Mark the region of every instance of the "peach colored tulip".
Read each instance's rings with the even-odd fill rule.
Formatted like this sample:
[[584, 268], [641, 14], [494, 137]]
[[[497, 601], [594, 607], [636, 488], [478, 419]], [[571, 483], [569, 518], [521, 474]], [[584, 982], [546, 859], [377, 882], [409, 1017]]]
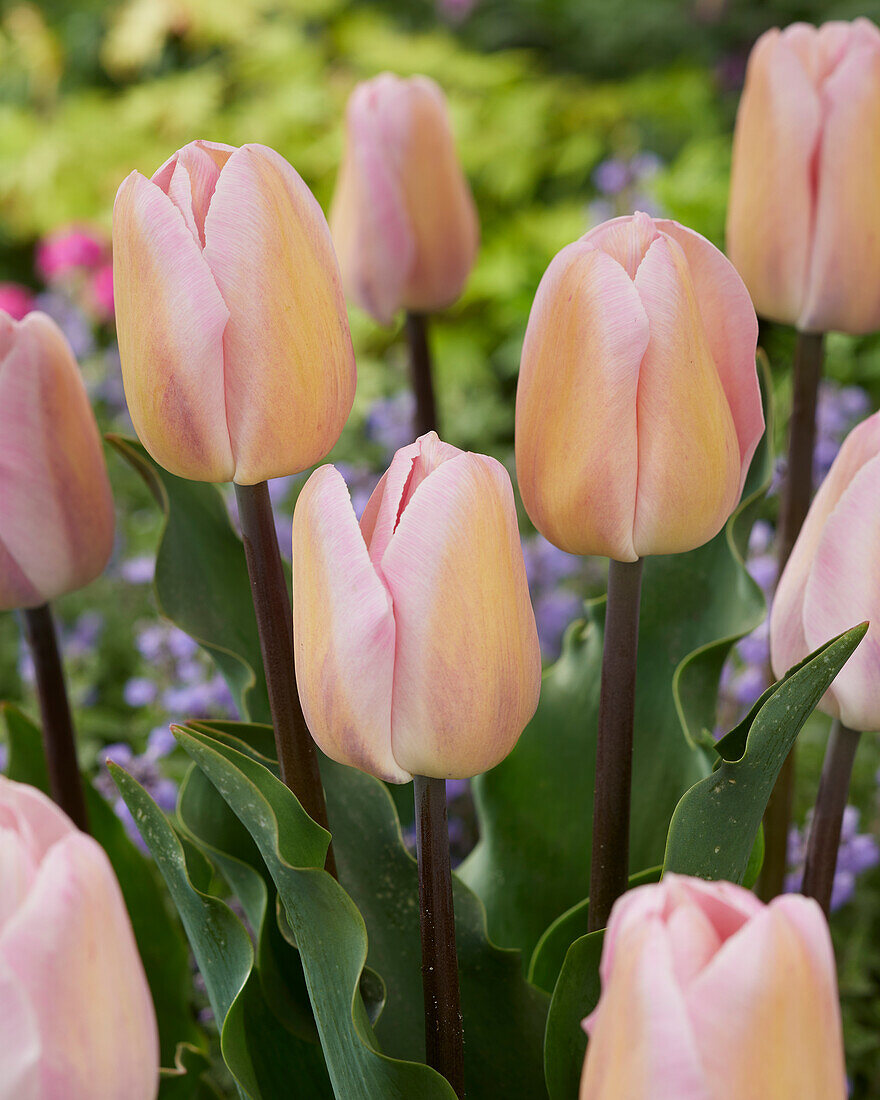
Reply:
[[712, 538], [722, 527], [740, 498], [748, 467], [764, 427], [755, 360], [758, 324], [746, 290], [727, 258], [702, 237], [676, 223], [639, 213], [604, 223], [561, 251], [551, 262], [538, 288], [525, 335], [516, 407], [516, 455], [519, 486], [527, 510], [537, 529], [556, 545], [572, 553], [605, 555], [621, 561], [693, 549]]
[[766, 32], [753, 47], [736, 125], [727, 231], [728, 254], [750, 289], [757, 312], [770, 319], [796, 325], [801, 331], [865, 333], [880, 328], [880, 198], [880, 32], [868, 19], [860, 18], [851, 23], [831, 22], [817, 28], [801, 23]]
[[327, 224], [318, 204], [295, 170], [273, 150], [253, 143], [239, 148], [198, 140], [175, 153], [149, 180], [135, 171], [120, 186], [114, 209], [114, 297], [125, 393], [134, 425], [148, 452], [170, 472], [195, 480], [249, 484], [301, 471], [323, 458], [336, 442], [352, 406], [356, 382], [355, 365], [340, 279]]
[[766, 906], [747, 890], [731, 884], [667, 874], [661, 883], [634, 889], [619, 899], [612, 910], [601, 959], [602, 994], [597, 1007], [583, 1023], [590, 1037], [580, 1090], [580, 1100], [794, 1100], [845, 1100], [846, 1088], [835, 964], [827, 923], [816, 901], [795, 895], [779, 896]]
[[446, 445], [432, 432], [399, 451], [368, 502], [359, 528], [343, 478], [332, 465], [313, 473], [297, 500], [293, 528], [293, 591], [296, 674], [305, 717], [317, 744], [332, 758], [393, 782], [407, 782], [415, 773], [438, 778], [464, 778], [490, 769], [510, 752], [536, 708], [540, 687], [541, 665], [535, 621], [528, 593], [510, 478], [496, 460]]
[[157, 1028], [152, 999], [119, 886], [103, 849], [90, 837], [78, 831], [56, 805], [34, 788], [0, 777], [0, 1006], [0, 1100], [154, 1100], [158, 1090], [159, 1053]]
[[347, 293], [352, 300], [382, 324], [390, 324], [398, 309], [427, 312], [445, 308], [458, 298], [473, 265], [478, 247], [479, 229], [474, 201], [456, 155], [445, 98], [436, 83], [423, 75], [405, 79], [386, 73], [356, 86], [347, 107], [347, 143], [331, 212], [331, 225]]
[[113, 502], [100, 437], [79, 370], [69, 346], [56, 324], [43, 313], [33, 312], [17, 322], [0, 312], [0, 610], [34, 607], [87, 584], [102, 572], [112, 551], [114, 526]]
[[820, 703], [821, 709], [856, 731], [880, 731], [880, 477], [880, 412], [859, 424], [849, 435], [817, 493], [775, 592], [770, 621], [771, 659], [777, 678], [828, 640], [864, 620], [870, 620], [869, 630]]

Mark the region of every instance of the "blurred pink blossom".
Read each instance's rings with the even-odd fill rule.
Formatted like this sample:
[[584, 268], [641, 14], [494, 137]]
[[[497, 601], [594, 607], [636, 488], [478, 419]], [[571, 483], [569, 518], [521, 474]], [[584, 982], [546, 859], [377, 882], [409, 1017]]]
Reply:
[[105, 262], [108, 250], [108, 243], [106, 237], [98, 231], [89, 228], [74, 226], [67, 226], [50, 234], [39, 243], [36, 252], [36, 268], [38, 273], [45, 281], [50, 282], [79, 269], [92, 269]]
[[93, 273], [90, 279], [89, 296], [91, 303], [101, 320], [108, 320], [112, 318], [114, 313], [113, 274], [112, 262], [106, 262]]
[[8, 314], [16, 321], [20, 320], [35, 307], [34, 296], [31, 290], [25, 286], [12, 282], [2, 282], [0, 286], [0, 309]]

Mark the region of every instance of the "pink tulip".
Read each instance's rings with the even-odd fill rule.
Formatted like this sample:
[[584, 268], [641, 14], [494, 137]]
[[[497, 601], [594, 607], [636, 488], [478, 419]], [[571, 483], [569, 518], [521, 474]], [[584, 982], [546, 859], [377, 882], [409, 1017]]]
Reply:
[[721, 529], [740, 498], [749, 464], [765, 427], [755, 364], [757, 321], [746, 289], [728, 260], [705, 239], [675, 222], [637, 213], [598, 226], [554, 257], [538, 288], [525, 337], [516, 406], [516, 454], [518, 481], [526, 509], [539, 531], [557, 546], [572, 553], [605, 555], [626, 562], [651, 554], [683, 552], [705, 543]]
[[0, 777], [0, 1020], [0, 1100], [152, 1100], [157, 1095], [159, 1061], [158, 1034], [152, 999], [119, 886], [103, 849], [90, 837], [78, 831], [55, 805], [37, 789]]
[[877, 577], [880, 558], [880, 412], [859, 424], [848, 436], [817, 493], [776, 590], [770, 618], [771, 659], [777, 677], [831, 638], [865, 620], [870, 620], [869, 630], [820, 703], [820, 708], [856, 731], [880, 731], [880, 584]]
[[73, 353], [56, 324], [42, 313], [31, 312], [19, 323], [0, 312], [0, 610], [36, 606], [85, 585], [103, 572], [113, 547], [114, 510], [100, 436]]
[[600, 969], [603, 991], [596, 1010], [583, 1022], [590, 1038], [581, 1083], [581, 1100], [845, 1100], [846, 1088], [835, 964], [827, 923], [816, 901], [795, 895], [779, 896], [766, 906], [741, 886], [667, 874], [661, 883], [632, 889], [614, 904], [605, 938]]
[[0, 283], [0, 312], [5, 312], [14, 320], [20, 320], [35, 307], [35, 300], [33, 292], [28, 288], [15, 282]]
[[45, 281], [50, 282], [64, 277], [76, 271], [93, 269], [102, 263], [108, 255], [108, 243], [104, 235], [90, 229], [73, 226], [68, 226], [49, 235], [40, 242], [36, 251], [36, 267], [39, 274]]
[[527, 586], [510, 479], [503, 467], [491, 457], [461, 451], [429, 433], [398, 452], [369, 500], [359, 528], [344, 481], [333, 466], [323, 466], [312, 475], [298, 498], [293, 523], [293, 589], [296, 674], [306, 720], [316, 742], [329, 757], [395, 783], [407, 782], [415, 774], [441, 778], [465, 778], [490, 769], [510, 752], [536, 708], [540, 688], [541, 664], [536, 627]]
[[445, 97], [436, 83], [423, 75], [405, 79], [386, 73], [356, 86], [347, 108], [347, 144], [331, 212], [331, 224], [347, 292], [352, 300], [382, 324], [390, 324], [399, 309], [428, 313], [447, 307], [458, 298], [473, 265], [478, 247], [479, 228], [473, 199], [456, 154]]
[[817, 29], [801, 22], [765, 33], [753, 47], [736, 124], [727, 233], [729, 255], [748, 286], [758, 312], [770, 319], [792, 324], [805, 332], [840, 331], [863, 334], [880, 328], [880, 198], [876, 182], [880, 176], [880, 32], [868, 19], [860, 18], [851, 23], [830, 22]]
[[315, 199], [294, 169], [272, 149], [252, 144], [239, 148], [198, 140], [175, 153], [149, 180], [135, 171], [120, 186], [114, 209], [114, 294], [124, 386], [133, 423], [148, 452], [170, 472], [195, 480], [249, 484], [302, 471], [325, 456], [336, 442], [351, 408], [356, 384], [355, 364], [339, 275], [327, 224]]

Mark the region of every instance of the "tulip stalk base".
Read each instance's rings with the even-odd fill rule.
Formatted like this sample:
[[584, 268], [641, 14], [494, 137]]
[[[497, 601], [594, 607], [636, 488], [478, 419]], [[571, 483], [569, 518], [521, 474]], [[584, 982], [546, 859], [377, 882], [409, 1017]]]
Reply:
[[[792, 408], [789, 432], [786, 476], [780, 506], [778, 534], [778, 568], [777, 577], [781, 576], [808, 512], [813, 490], [813, 457], [816, 429], [816, 413], [819, 385], [822, 373], [824, 334], [798, 333], [794, 356]], [[787, 849], [795, 780], [795, 756], [793, 748], [781, 770], [767, 807], [764, 819], [765, 856], [757, 891], [766, 902], [783, 892], [787, 861]]]
[[33, 658], [51, 795], [54, 800], [80, 830], [88, 833], [88, 819], [83, 786], [77, 759], [74, 730], [55, 625], [49, 604], [23, 611], [26, 633]]
[[598, 721], [591, 872], [587, 930], [592, 931], [606, 927], [613, 903], [626, 890], [628, 881], [630, 809], [637, 651], [642, 569], [642, 561], [620, 562], [613, 559], [609, 563], [608, 586]]
[[426, 1062], [446, 1078], [459, 1098], [464, 1097], [463, 1068], [463, 1038], [448, 832], [445, 780], [416, 775], [414, 781], [415, 817], [418, 867], [423, 990], [425, 1019]]
[[405, 327], [409, 353], [411, 381], [416, 403], [414, 422], [415, 433], [417, 437], [433, 430], [439, 432], [434, 389], [431, 358], [427, 335], [428, 319], [425, 314], [408, 312], [406, 316]]
[[831, 729], [816, 802], [811, 823], [802, 889], [803, 894], [818, 901], [827, 917], [829, 912], [844, 812], [846, 806], [852, 769], [861, 734], [836, 720]]
[[[296, 684], [291, 606], [280, 554], [268, 486], [265, 481], [252, 485], [234, 485], [264, 667], [281, 778], [315, 822], [329, 831], [327, 812], [316, 749], [305, 721]], [[335, 859], [331, 843], [327, 853], [325, 868], [336, 878]]]

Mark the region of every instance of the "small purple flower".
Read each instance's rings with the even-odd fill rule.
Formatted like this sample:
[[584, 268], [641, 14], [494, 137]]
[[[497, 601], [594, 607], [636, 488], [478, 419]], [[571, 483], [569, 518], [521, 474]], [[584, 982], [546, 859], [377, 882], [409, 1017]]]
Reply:
[[167, 645], [168, 635], [167, 628], [160, 624], [150, 624], [137, 633], [135, 641], [137, 650], [145, 660], [152, 662], [158, 661]]
[[176, 741], [168, 725], [156, 726], [150, 733], [147, 742], [147, 749], [145, 755], [150, 761], [154, 762], [170, 754], [176, 747]]
[[737, 655], [747, 664], [763, 668], [769, 660], [769, 622], [766, 618], [758, 628], [738, 642], [736, 648]]
[[131, 707], [143, 707], [155, 701], [158, 691], [156, 684], [150, 679], [143, 677], [134, 677], [127, 681], [123, 690], [123, 696], [127, 705]]
[[597, 166], [593, 173], [593, 183], [597, 190], [607, 195], [616, 195], [623, 191], [632, 181], [632, 173], [629, 165], [618, 159], [613, 158], [604, 161]]
[[112, 762], [123, 768], [128, 769], [134, 757], [132, 746], [124, 742], [109, 744], [103, 748], [98, 755], [101, 762], [106, 765], [108, 762]]
[[776, 558], [771, 554], [764, 554], [748, 560], [747, 569], [749, 573], [765, 594], [769, 594], [775, 584], [778, 567]]
[[122, 564], [120, 572], [123, 579], [130, 584], [145, 584], [153, 582], [155, 570], [155, 559], [152, 555], [144, 554], [127, 560]]
[[365, 429], [367, 437], [381, 445], [389, 455], [413, 441], [413, 419], [415, 412], [415, 398], [409, 389], [401, 391], [392, 397], [379, 399], [373, 403], [366, 417]]
[[555, 589], [540, 595], [533, 602], [537, 628], [542, 655], [549, 660], [554, 660], [560, 654], [562, 638], [568, 625], [583, 614], [583, 601], [577, 593], [563, 589]]
[[743, 708], [748, 709], [758, 700], [767, 686], [765, 674], [763, 668], [747, 667], [735, 677], [732, 686], [732, 692], [735, 699]]
[[50, 316], [61, 328], [71, 347], [75, 358], [82, 360], [92, 355], [95, 349], [95, 340], [90, 321], [79, 307], [74, 304], [66, 295], [56, 291], [47, 291], [36, 296], [35, 307]]
[[72, 630], [65, 640], [65, 652], [68, 657], [78, 657], [89, 653], [95, 646], [99, 639], [104, 627], [104, 618], [98, 611], [87, 611], [79, 616]]
[[169, 652], [175, 659], [179, 660], [190, 657], [198, 651], [198, 643], [193, 640], [188, 634], [176, 627], [170, 626], [167, 636], [167, 644]]

